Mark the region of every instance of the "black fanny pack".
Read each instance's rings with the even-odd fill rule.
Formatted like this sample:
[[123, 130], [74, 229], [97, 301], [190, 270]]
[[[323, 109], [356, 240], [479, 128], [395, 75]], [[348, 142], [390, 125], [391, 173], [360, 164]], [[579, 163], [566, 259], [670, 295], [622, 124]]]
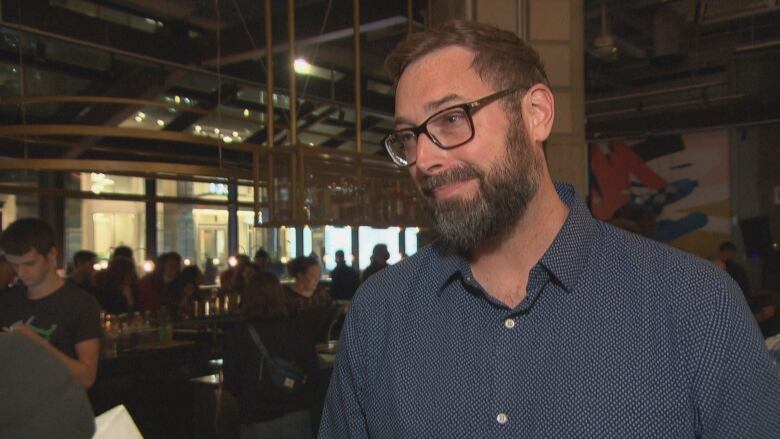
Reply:
[[246, 326], [254, 342], [258, 348], [261, 354], [260, 366], [258, 376], [260, 382], [270, 381], [273, 387], [287, 395], [296, 395], [301, 393], [306, 381], [306, 376], [304, 371], [301, 367], [294, 363], [284, 359], [272, 357], [260, 339], [255, 329], [251, 324], [247, 322]]

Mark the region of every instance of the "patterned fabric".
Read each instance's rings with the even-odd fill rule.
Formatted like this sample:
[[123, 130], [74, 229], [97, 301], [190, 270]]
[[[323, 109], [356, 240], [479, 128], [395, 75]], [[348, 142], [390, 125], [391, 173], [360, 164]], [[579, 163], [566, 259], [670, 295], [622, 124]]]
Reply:
[[289, 286], [284, 285], [284, 290], [285, 296], [288, 306], [288, 310], [293, 317], [307, 311], [326, 308], [330, 306], [332, 302], [331, 296], [325, 287], [319, 285], [311, 297], [307, 298], [297, 293]]
[[357, 291], [345, 323], [319, 434], [321, 438], [445, 437], [666, 438], [748, 438], [780, 438], [780, 380], [755, 322], [737, 285], [724, 273], [706, 261], [596, 221], [569, 185], [556, 185], [560, 197], [570, 208], [569, 216], [553, 243], [530, 274], [527, 299], [511, 310], [489, 297], [473, 278], [467, 260], [435, 244], [375, 275]]

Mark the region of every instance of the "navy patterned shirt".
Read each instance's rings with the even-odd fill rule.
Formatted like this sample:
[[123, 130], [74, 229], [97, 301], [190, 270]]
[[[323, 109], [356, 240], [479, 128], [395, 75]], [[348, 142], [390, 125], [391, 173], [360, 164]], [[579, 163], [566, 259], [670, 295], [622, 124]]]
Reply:
[[526, 299], [511, 310], [488, 295], [474, 279], [467, 259], [435, 244], [371, 277], [356, 294], [346, 320], [320, 426], [319, 438], [487, 438], [514, 437], [595, 438], [780, 438], [780, 378], [738, 286], [725, 273], [704, 260], [596, 221], [570, 186], [558, 184], [558, 194], [570, 211], [564, 226], [529, 276]]

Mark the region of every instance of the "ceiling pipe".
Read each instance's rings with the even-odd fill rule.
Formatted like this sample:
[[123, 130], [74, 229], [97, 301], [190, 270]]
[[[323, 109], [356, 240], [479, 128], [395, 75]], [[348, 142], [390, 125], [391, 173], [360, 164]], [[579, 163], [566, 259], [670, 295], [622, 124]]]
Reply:
[[741, 93], [709, 98], [689, 100], [685, 101], [654, 105], [641, 105], [631, 108], [619, 110], [587, 114], [586, 117], [587, 119], [621, 115], [626, 114], [675, 108], [693, 105], [707, 104], [743, 98], [746, 96]]
[[663, 136], [677, 134], [681, 134], [730, 129], [767, 125], [780, 123], [780, 118], [774, 118], [755, 121], [716, 125], [704, 127], [688, 128], [661, 130], [649, 130], [642, 132], [628, 132], [621, 134], [616, 134], [608, 133], [608, 135], [601, 136], [600, 133], [595, 133], [591, 136], [586, 138], [586, 142], [606, 142], [614, 140], [619, 140], [643, 138], [654, 136]]
[[[355, 29], [351, 27], [299, 40], [295, 45], [299, 48], [347, 38], [353, 36]], [[408, 18], [403, 16], [396, 16], [384, 19], [365, 24], [360, 26], [360, 32], [365, 33], [401, 25], [406, 25]], [[259, 48], [222, 57], [221, 64], [224, 66], [261, 58], [265, 55], [266, 49]], [[285, 43], [274, 46], [273, 53], [280, 53], [289, 50], [289, 44]], [[210, 59], [202, 62], [201, 64], [207, 66], [213, 66], [217, 64], [217, 59]]]
[[745, 45], [738, 46], [734, 49], [736, 53], [742, 53], [751, 51], [758, 50], [780, 46], [780, 40], [771, 40], [757, 43], [753, 43]]
[[693, 85], [674, 87], [663, 89], [640, 92], [623, 95], [586, 100], [584, 104], [588, 105], [619, 101], [623, 100], [653, 96], [676, 93], [679, 92], [724, 85], [728, 83], [724, 81], [712, 81]]

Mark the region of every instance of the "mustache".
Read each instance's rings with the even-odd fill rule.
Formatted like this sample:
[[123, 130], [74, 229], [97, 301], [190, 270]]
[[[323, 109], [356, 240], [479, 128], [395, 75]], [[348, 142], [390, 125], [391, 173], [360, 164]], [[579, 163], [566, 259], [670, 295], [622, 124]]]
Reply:
[[429, 177], [421, 183], [420, 188], [423, 194], [427, 196], [432, 196], [434, 191], [439, 187], [443, 185], [465, 181], [476, 178], [481, 180], [483, 176], [482, 173], [472, 166], [464, 165]]

